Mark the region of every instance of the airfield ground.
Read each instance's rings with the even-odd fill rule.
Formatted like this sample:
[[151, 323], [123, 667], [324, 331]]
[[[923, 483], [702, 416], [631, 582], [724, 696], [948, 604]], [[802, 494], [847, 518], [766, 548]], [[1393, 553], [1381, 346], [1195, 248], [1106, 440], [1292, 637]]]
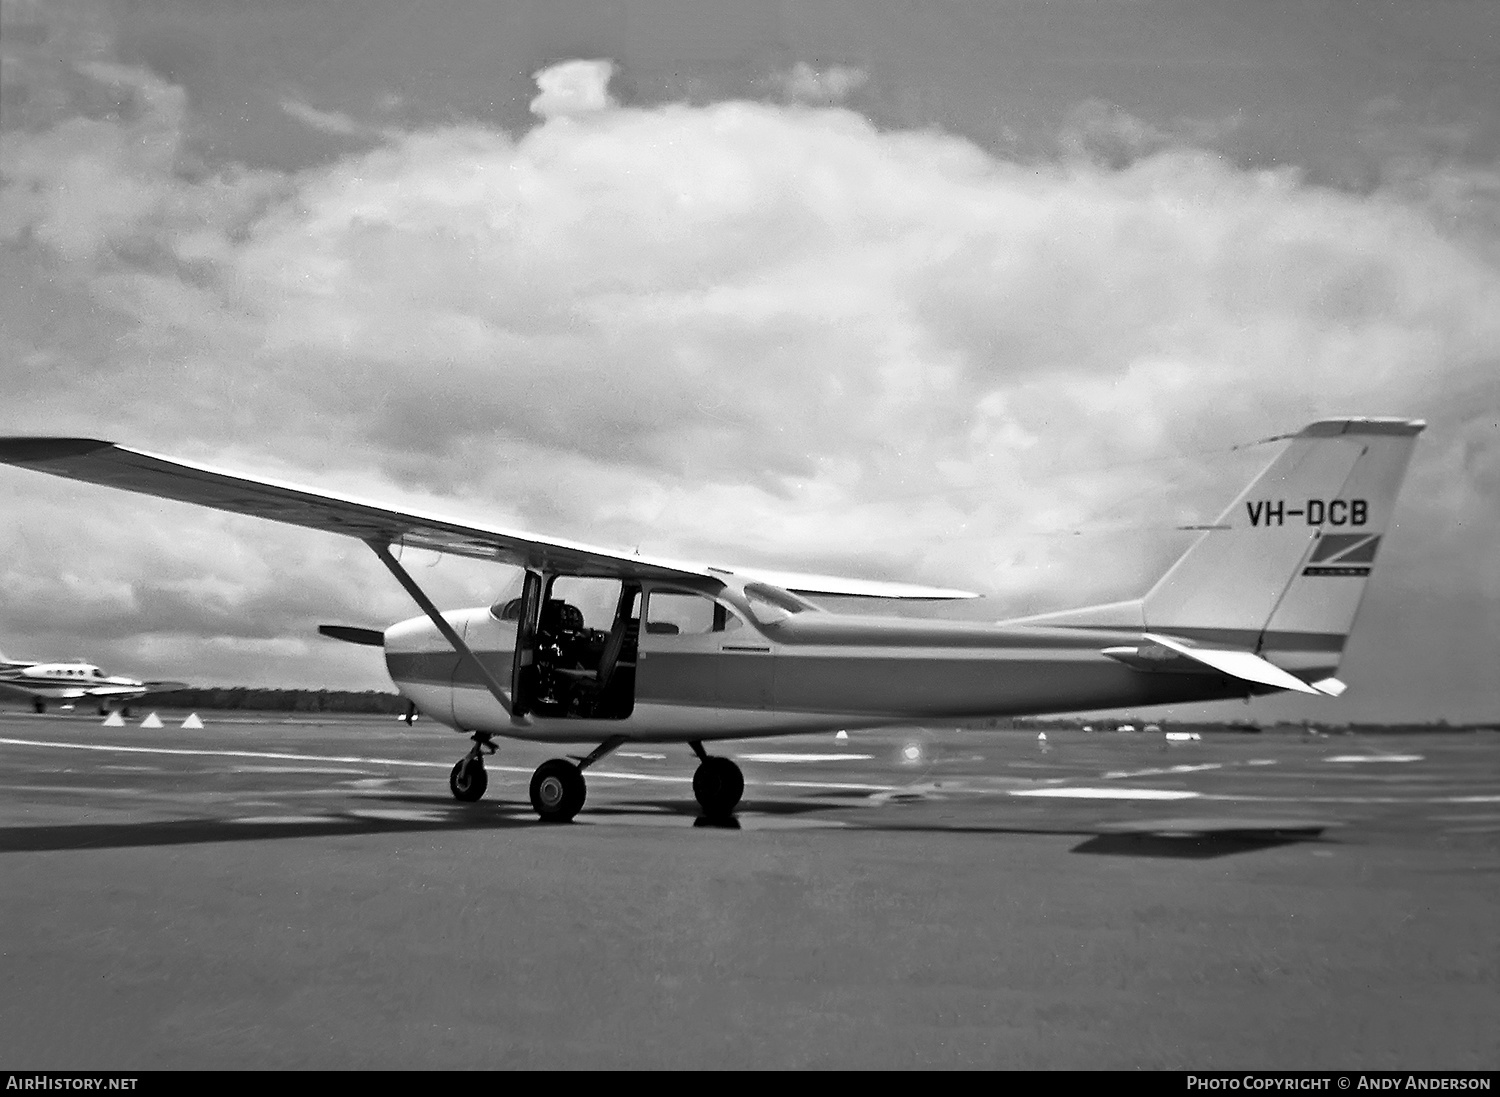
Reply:
[[749, 783], [736, 829], [698, 826], [686, 747], [627, 747], [589, 772], [589, 805], [572, 826], [535, 823], [525, 793], [531, 769], [554, 750], [508, 742], [491, 764], [489, 797], [474, 806], [451, 801], [446, 772], [467, 744], [447, 730], [383, 718], [261, 719], [205, 715], [206, 727], [102, 728], [97, 717], [0, 715], [0, 1069], [228, 1067], [1025, 1067], [1483, 1069], [1500, 1063], [1500, 739], [1491, 733], [1378, 736], [1209, 735], [1191, 744], [1133, 735], [905, 729], [731, 744]]

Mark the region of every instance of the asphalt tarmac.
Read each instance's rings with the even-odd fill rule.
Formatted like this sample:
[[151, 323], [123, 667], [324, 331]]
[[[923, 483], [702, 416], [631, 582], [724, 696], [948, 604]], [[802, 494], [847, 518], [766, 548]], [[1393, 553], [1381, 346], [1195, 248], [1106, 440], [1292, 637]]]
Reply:
[[204, 714], [206, 727], [102, 727], [97, 716], [0, 715], [0, 1069], [625, 1067], [798, 1068], [1495, 1069], [1500, 1051], [1500, 737], [1492, 733], [1343, 736], [1213, 734], [1170, 745], [1159, 735], [904, 729], [728, 744], [748, 779], [735, 827], [702, 826], [689, 786], [695, 761], [686, 747], [626, 747], [588, 771], [588, 804], [573, 825], [538, 824], [526, 800], [529, 774], [554, 749], [508, 742], [491, 762], [489, 795], [473, 806], [451, 800], [446, 773], [468, 744], [447, 729], [375, 718], [283, 721]]

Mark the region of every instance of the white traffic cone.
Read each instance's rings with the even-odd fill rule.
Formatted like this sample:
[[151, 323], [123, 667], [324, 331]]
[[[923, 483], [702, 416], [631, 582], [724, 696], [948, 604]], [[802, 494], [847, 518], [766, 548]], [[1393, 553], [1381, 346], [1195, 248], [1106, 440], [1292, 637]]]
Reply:
[[200, 717], [195, 713], [190, 713], [181, 726], [185, 729], [204, 729], [204, 724]]
[[145, 728], [162, 728], [163, 724], [157, 713], [153, 711], [141, 722], [140, 727]]
[[109, 727], [121, 727], [125, 726], [125, 721], [118, 709], [110, 712], [106, 718], [102, 721], [102, 726]]

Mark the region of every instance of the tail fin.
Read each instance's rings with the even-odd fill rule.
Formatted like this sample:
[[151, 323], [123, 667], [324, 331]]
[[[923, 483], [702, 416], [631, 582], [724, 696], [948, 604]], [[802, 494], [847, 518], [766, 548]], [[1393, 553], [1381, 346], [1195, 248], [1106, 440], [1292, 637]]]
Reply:
[[1286, 449], [1175, 564], [1142, 600], [1144, 623], [1149, 629], [1257, 651], [1264, 648], [1323, 655], [1313, 661], [1335, 666], [1353, 622], [1418, 434], [1426, 426], [1421, 420], [1352, 418], [1317, 421], [1294, 436]]

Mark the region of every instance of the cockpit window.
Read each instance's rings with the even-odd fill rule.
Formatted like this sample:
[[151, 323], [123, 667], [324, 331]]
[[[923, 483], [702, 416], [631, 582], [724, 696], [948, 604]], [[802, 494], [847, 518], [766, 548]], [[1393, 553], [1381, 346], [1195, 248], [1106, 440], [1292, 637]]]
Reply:
[[748, 583], [743, 589], [755, 618], [763, 623], [775, 623], [795, 614], [815, 609], [811, 604], [782, 589], [759, 583]]

